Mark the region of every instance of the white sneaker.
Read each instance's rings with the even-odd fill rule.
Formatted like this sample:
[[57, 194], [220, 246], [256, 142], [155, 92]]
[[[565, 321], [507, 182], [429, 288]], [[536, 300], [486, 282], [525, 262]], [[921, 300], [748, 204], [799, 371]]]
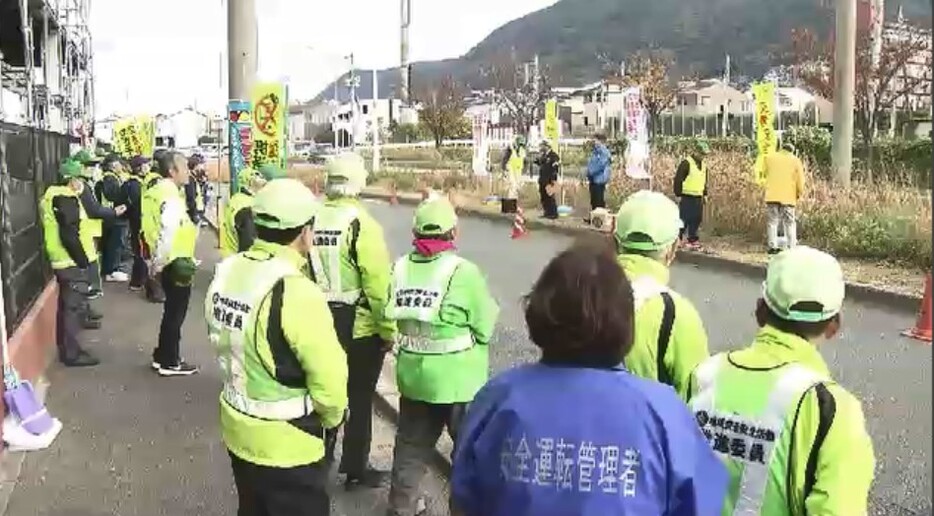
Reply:
[[124, 272], [120, 271], [116, 271], [108, 275], [103, 279], [108, 282], [129, 282], [129, 275]]

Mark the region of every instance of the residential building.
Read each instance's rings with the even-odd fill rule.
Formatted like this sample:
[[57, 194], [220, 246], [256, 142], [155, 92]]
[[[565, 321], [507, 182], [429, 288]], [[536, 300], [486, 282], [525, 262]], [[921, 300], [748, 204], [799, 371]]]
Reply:
[[718, 115], [722, 113], [736, 114], [753, 112], [754, 106], [750, 98], [744, 93], [718, 79], [708, 79], [699, 81], [679, 83], [679, 91], [676, 98], [676, 105], [672, 111], [689, 116], [703, 116]]

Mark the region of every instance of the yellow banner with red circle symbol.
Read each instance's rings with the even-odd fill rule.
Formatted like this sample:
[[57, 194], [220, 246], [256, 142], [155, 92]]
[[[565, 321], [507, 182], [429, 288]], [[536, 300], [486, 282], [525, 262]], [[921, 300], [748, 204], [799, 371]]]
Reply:
[[259, 83], [254, 86], [251, 98], [253, 109], [253, 118], [252, 135], [253, 139], [252, 156], [252, 167], [257, 168], [265, 164], [271, 164], [285, 168], [287, 146], [286, 141], [287, 116], [288, 106], [287, 91], [284, 83], [272, 83]]
[[757, 183], [763, 183], [765, 179], [765, 160], [767, 156], [775, 151], [777, 143], [777, 136], [774, 125], [775, 85], [770, 82], [752, 84], [752, 91], [755, 101], [755, 111], [757, 154], [754, 170], [754, 178]]

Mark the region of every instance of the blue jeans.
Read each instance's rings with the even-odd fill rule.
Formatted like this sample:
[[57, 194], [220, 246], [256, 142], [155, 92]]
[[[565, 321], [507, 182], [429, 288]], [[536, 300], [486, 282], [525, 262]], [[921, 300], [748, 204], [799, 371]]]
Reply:
[[104, 227], [101, 263], [101, 273], [105, 277], [119, 270], [122, 260], [123, 250], [126, 245], [127, 231], [128, 229], [126, 224], [113, 224]]

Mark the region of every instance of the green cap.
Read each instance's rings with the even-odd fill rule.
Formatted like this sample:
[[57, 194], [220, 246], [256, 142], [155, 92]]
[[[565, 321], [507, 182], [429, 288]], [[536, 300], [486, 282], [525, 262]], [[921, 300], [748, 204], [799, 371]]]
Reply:
[[64, 179], [80, 178], [84, 170], [83, 165], [68, 157], [61, 163], [59, 169], [59, 176]]
[[270, 181], [287, 177], [285, 171], [276, 165], [269, 163], [263, 165], [259, 167], [258, 172], [261, 177], [267, 181]]
[[837, 260], [827, 253], [805, 246], [798, 246], [782, 252], [772, 258], [768, 267], [766, 280], [763, 284], [763, 298], [771, 310], [782, 319], [803, 322], [818, 322], [830, 319], [841, 310], [845, 293], [845, 283], [842, 270]]
[[98, 163], [102, 160], [96, 156], [92, 154], [86, 149], [80, 149], [72, 158], [73, 160], [85, 165]]
[[354, 195], [359, 194], [366, 185], [366, 180], [368, 175], [363, 158], [359, 155], [354, 153], [347, 153], [337, 156], [326, 165], [327, 180], [327, 187], [328, 193], [334, 193], [342, 195]]
[[197, 265], [193, 258], [187, 257], [177, 259], [172, 263], [173, 269], [173, 275], [174, 283], [179, 286], [188, 286], [192, 284], [192, 281], [197, 271]]
[[283, 178], [269, 183], [265, 186], [255, 195], [253, 209], [255, 225], [273, 229], [289, 229], [301, 227], [309, 223], [318, 211], [320, 205], [314, 195], [304, 184], [297, 180], [289, 178]]
[[446, 197], [438, 197], [434, 198], [430, 198], [420, 203], [416, 209], [413, 224], [416, 234], [430, 236], [443, 235], [452, 230], [457, 224], [458, 219], [454, 207]]
[[659, 250], [669, 246], [677, 240], [682, 224], [678, 207], [673, 201], [661, 193], [647, 190], [641, 190], [631, 195], [620, 208], [616, 217], [615, 238], [620, 246], [627, 249], [650, 251]]
[[710, 148], [709, 144], [706, 139], [697, 139], [695, 142], [695, 151], [702, 155], [706, 155], [710, 153]]

